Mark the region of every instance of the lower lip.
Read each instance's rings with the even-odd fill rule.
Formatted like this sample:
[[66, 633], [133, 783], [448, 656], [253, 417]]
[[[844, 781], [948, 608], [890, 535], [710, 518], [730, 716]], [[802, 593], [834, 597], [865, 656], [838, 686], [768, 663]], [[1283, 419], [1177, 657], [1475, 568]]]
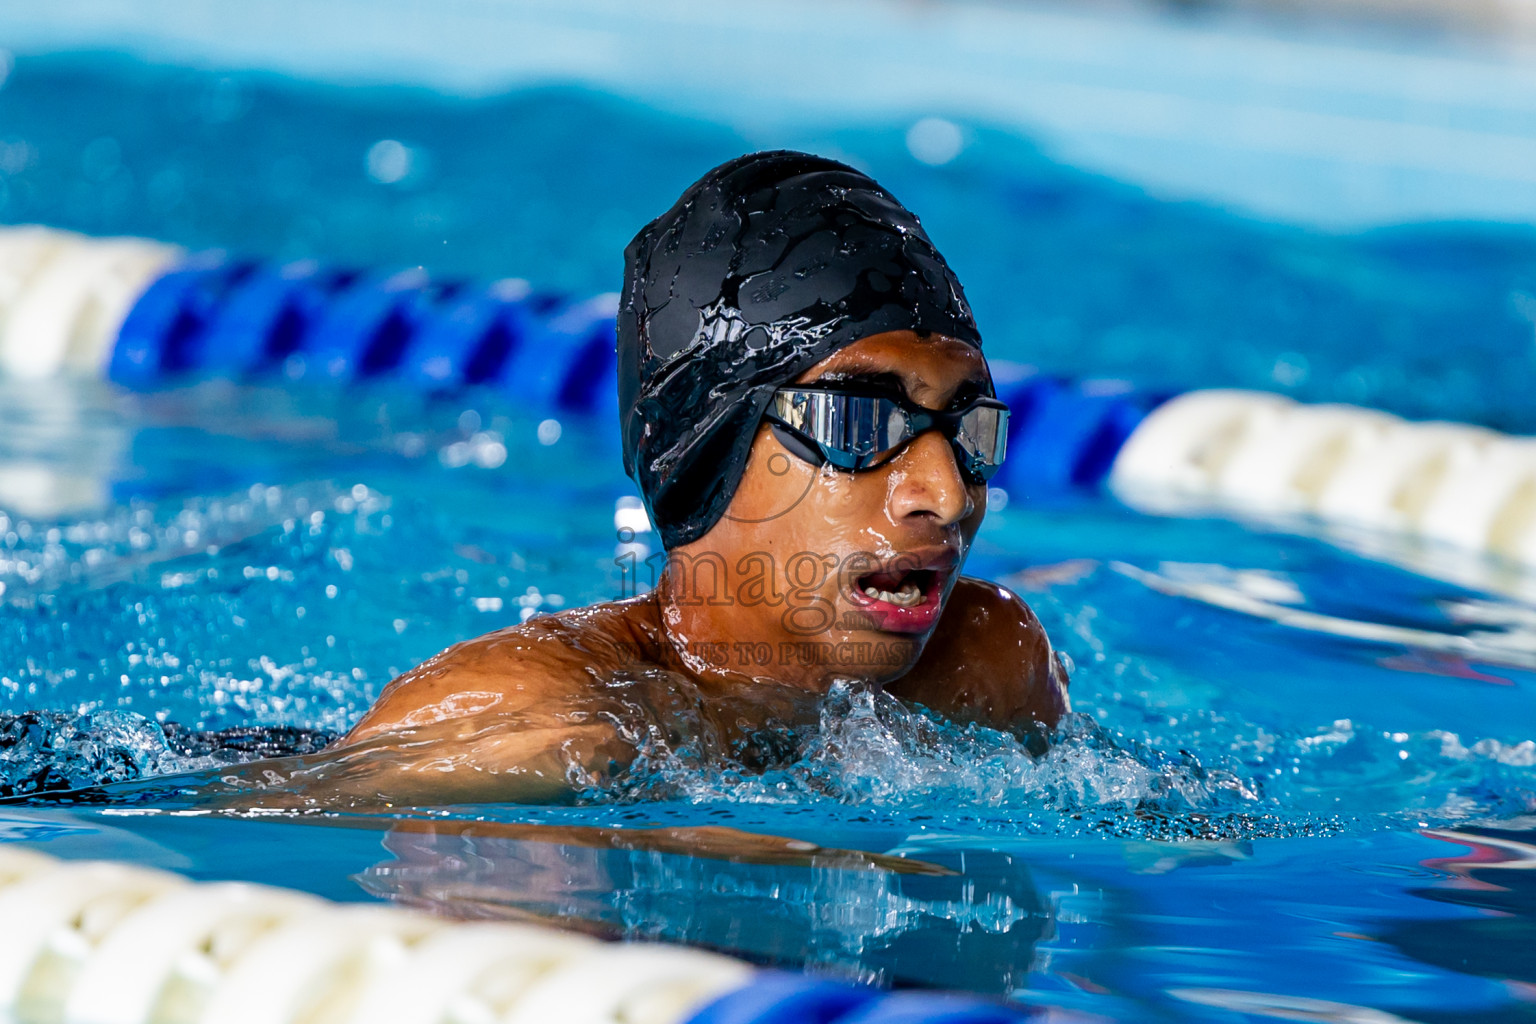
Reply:
[[936, 572], [921, 604], [910, 607], [899, 605], [873, 598], [861, 591], [853, 591], [852, 596], [860, 611], [871, 619], [874, 627], [882, 631], [904, 633], [920, 633], [929, 629], [936, 623], [941, 608], [940, 601], [944, 576]]

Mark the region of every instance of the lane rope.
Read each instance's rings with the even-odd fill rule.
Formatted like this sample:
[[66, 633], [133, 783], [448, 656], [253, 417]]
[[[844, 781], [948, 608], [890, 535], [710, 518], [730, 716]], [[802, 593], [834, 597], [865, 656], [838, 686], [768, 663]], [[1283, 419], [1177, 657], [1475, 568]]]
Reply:
[[[277, 264], [182, 250], [141, 239], [95, 239], [40, 226], [0, 228], [0, 373], [32, 378], [61, 373], [104, 374], [129, 387], [154, 388], [203, 377], [308, 381], [332, 386], [383, 379], [426, 391], [484, 385], [513, 393], [524, 408], [537, 413], [615, 415], [615, 294], [581, 297], [539, 291], [522, 280], [439, 280], [419, 268], [390, 272], [331, 267], [312, 261]], [[1008, 457], [993, 485], [1020, 497], [1037, 498], [1105, 485], [1126, 503], [1143, 511], [1183, 514], [1205, 510], [1312, 516], [1341, 526], [1405, 534], [1536, 566], [1536, 441], [1454, 423], [1411, 423], [1384, 413], [1343, 405], [1306, 406], [1274, 394], [1223, 389], [1155, 395], [1118, 380], [1071, 380], [998, 363], [999, 395], [1013, 408]]]
[[9, 842], [0, 845], [0, 1018], [22, 1024], [562, 1024], [941, 1024], [1013, 1024], [1025, 1018], [1019, 1010], [971, 997], [885, 992], [835, 981], [761, 970], [721, 954], [656, 943], [610, 943], [537, 925], [451, 921], [384, 904], [336, 904], [304, 893], [239, 882], [194, 883], [176, 874], [113, 862], [60, 860]]
[[1199, 391], [1176, 397], [1151, 413], [1119, 452], [1108, 479], [1111, 490], [1129, 505], [1147, 511], [1178, 514], [1208, 509], [1309, 516], [1340, 526], [1404, 534], [1465, 549], [1486, 552], [1525, 565], [1536, 565], [1536, 439], [1506, 436], [1484, 428], [1445, 422], [1414, 423], [1378, 411], [1338, 405], [1304, 405], [1276, 395], [1237, 391]]

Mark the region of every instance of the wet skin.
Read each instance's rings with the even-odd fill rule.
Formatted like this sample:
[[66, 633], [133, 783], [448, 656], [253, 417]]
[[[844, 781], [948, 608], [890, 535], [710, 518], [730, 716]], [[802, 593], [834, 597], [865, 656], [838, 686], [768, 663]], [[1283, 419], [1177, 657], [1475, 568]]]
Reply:
[[[858, 680], [957, 720], [1023, 733], [1054, 724], [1069, 708], [1065, 676], [1038, 619], [1016, 595], [996, 584], [958, 575], [985, 512], [986, 487], [962, 476], [949, 441], [936, 430], [917, 436], [886, 463], [857, 473], [816, 466], [789, 452], [766, 425], [759, 428], [744, 477], [724, 517], [703, 538], [674, 550], [656, 590], [641, 597], [548, 615], [454, 646], [392, 682], [351, 733], [322, 755], [249, 765], [228, 780], [255, 803], [365, 807], [486, 802], [555, 802], [624, 771], [644, 738], [761, 768], [794, 753], [788, 733], [817, 720], [819, 700], [838, 679]], [[977, 349], [951, 339], [895, 332], [865, 338], [826, 358], [801, 377], [798, 383], [886, 382], [929, 409], [945, 409], [989, 390], [986, 363]]]

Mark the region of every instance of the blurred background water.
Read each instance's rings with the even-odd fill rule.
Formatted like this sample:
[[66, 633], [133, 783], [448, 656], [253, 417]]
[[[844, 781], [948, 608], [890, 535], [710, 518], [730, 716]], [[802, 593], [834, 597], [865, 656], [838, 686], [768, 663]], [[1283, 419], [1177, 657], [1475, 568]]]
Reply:
[[546, 286], [598, 292], [616, 288], [622, 244], [705, 167], [747, 149], [792, 145], [841, 157], [875, 173], [914, 208], [960, 271], [996, 354], [1067, 372], [1130, 376], [1147, 387], [1243, 386], [1531, 430], [1523, 389], [1536, 357], [1536, 70], [1522, 55], [1470, 40], [1341, 25], [1251, 24], [1222, 9], [1170, 19], [1144, 7], [1111, 12], [1032, 5], [745, 4], [724, 12], [676, 3], [639, 15], [601, 6], [464, 2], [429, 11], [411, 4], [213, 10], [194, 3], [105, 4], [0, 13], [0, 30], [17, 54], [0, 100], [6, 147], [0, 154], [5, 218], [283, 257], [316, 256], [357, 264], [423, 265], [448, 273], [523, 275]]

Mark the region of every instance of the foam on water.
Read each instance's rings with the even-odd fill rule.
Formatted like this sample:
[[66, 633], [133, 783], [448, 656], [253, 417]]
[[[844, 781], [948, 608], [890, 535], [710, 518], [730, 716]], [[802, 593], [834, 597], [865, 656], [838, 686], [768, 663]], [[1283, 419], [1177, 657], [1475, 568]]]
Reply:
[[971, 725], [957, 726], [869, 689], [841, 683], [826, 697], [818, 727], [806, 733], [794, 763], [762, 773], [700, 763], [690, 754], [652, 744], [636, 769], [613, 790], [588, 792], [587, 800], [681, 799], [697, 803], [841, 804], [877, 808], [964, 828], [1024, 828], [1031, 833], [1094, 831], [1150, 838], [1194, 837], [1232, 839], [1434, 824], [1531, 813], [1536, 807], [1536, 745], [1484, 739], [1469, 748], [1444, 729], [1415, 735], [1358, 730], [1346, 719], [1310, 734], [1276, 735], [1234, 722], [1191, 722], [1181, 741], [1166, 739], [1159, 730], [1109, 729], [1090, 713], [1071, 714], [1051, 736], [1048, 750], [1012, 735]]
[[[663, 738], [677, 731], [642, 708], [624, 725], [641, 752], [633, 767], [610, 784], [583, 792], [581, 802], [594, 805], [661, 800], [699, 805], [750, 804], [865, 807], [942, 827], [1063, 834], [1094, 832], [1141, 838], [1247, 839], [1283, 835], [1316, 835], [1393, 826], [1436, 826], [1536, 812], [1536, 744], [1484, 738], [1468, 746], [1445, 729], [1413, 734], [1360, 730], [1345, 718], [1309, 734], [1284, 735], [1196, 713], [1174, 747], [1158, 728], [1110, 729], [1091, 713], [1073, 713], [1045, 741], [978, 727], [955, 725], [865, 686], [839, 682], [824, 699], [818, 724], [798, 735], [786, 763], [760, 772]], [[116, 709], [79, 714], [32, 712], [0, 716], [0, 795], [17, 796], [204, 771], [260, 758], [312, 753], [334, 738], [335, 732], [263, 725], [204, 732]], [[1133, 699], [1098, 717], [1125, 722], [1139, 703]], [[214, 706], [226, 702], [229, 690], [216, 690], [207, 697]]]

